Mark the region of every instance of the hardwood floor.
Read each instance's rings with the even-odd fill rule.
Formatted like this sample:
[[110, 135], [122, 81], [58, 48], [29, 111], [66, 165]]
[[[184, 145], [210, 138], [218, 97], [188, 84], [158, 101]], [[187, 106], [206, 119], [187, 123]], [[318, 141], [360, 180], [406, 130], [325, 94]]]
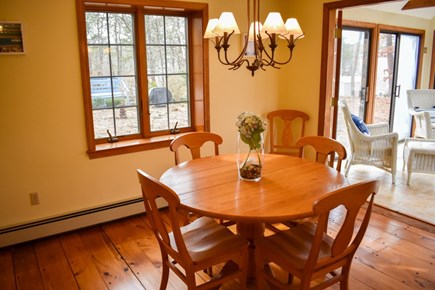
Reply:
[[[0, 289], [93, 289], [159, 289], [161, 271], [160, 252], [155, 238], [147, 223], [146, 215], [140, 215], [61, 235], [0, 249]], [[411, 226], [374, 212], [365, 237], [355, 256], [351, 271], [350, 289], [435, 289], [435, 234]], [[171, 272], [168, 289], [175, 290], [186, 289], [183, 283]], [[342, 218], [341, 211], [335, 211], [331, 218], [331, 234]], [[238, 284], [234, 282], [221, 286], [223, 290], [239, 289]], [[199, 273], [198, 279], [205, 279], [205, 274]], [[332, 289], [340, 289], [336, 284]]]

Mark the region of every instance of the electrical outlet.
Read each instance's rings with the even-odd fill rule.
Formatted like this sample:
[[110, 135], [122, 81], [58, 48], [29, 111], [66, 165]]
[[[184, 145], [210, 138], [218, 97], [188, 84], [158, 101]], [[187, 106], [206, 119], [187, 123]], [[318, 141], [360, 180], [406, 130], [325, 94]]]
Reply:
[[38, 192], [32, 192], [34, 193], [30, 193], [30, 204], [33, 205], [38, 205], [39, 203], [39, 196]]

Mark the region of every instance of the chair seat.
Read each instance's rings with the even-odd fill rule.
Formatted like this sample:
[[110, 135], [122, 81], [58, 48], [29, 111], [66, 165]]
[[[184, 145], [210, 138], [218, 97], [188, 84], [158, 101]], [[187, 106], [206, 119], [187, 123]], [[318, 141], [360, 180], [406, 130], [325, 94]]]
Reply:
[[408, 138], [405, 142], [403, 155], [404, 161], [403, 168], [407, 167], [408, 175], [407, 184], [410, 185], [411, 175], [413, 172], [430, 173], [435, 173], [435, 140], [431, 139], [422, 139]]
[[435, 135], [435, 89], [415, 89], [413, 90], [408, 90], [407, 95], [408, 111], [410, 115], [414, 117], [413, 124], [413, 136], [416, 137], [428, 139], [433, 139]]
[[[291, 267], [301, 272], [304, 268], [312, 247], [312, 244], [316, 229], [316, 225], [312, 222], [308, 221], [298, 225], [288, 230], [279, 232], [274, 235], [256, 240], [256, 245], [259, 246], [267, 247], [270, 251], [269, 255], [279, 256], [283, 259], [289, 262], [287, 267]], [[330, 250], [333, 243], [333, 239], [330, 236], [324, 235], [320, 248], [319, 259], [320, 260], [329, 256]]]
[[[246, 239], [239, 236], [234, 235], [228, 228], [223, 225], [216, 223], [214, 219], [207, 217], [200, 217], [191, 223], [181, 228], [182, 235], [185, 241], [186, 247], [190, 254], [194, 263], [201, 262], [215, 256], [220, 256], [225, 255], [228, 251], [228, 249], [241, 247], [246, 244]], [[171, 244], [175, 249], [176, 247], [175, 241], [172, 233], [170, 233]]]
[[[266, 283], [272, 286], [272, 289], [288, 289], [296, 276], [300, 281], [298, 289], [325, 289], [340, 282], [340, 289], [345, 290], [349, 289], [349, 275], [353, 257], [363, 238], [368, 227], [374, 197], [379, 187], [379, 180], [360, 182], [329, 193], [313, 203], [313, 212], [318, 218], [317, 223], [306, 222], [284, 231], [255, 240], [256, 248], [255, 254], [257, 279], [257, 289], [266, 289]], [[330, 212], [339, 207], [344, 210], [344, 219], [333, 227], [334, 235], [328, 235], [328, 223]], [[286, 282], [281, 275], [274, 275], [275, 266], [289, 274]], [[364, 204], [368, 205], [361, 219], [360, 210]], [[311, 287], [312, 283], [317, 285]]]
[[[234, 234], [223, 225], [217, 223], [213, 218], [201, 217], [182, 227], [188, 221], [187, 216], [188, 212], [181, 205], [179, 196], [171, 189], [143, 171], [137, 170], [147, 217], [159, 245], [162, 261], [160, 290], [167, 289], [170, 269], [186, 284], [188, 290], [199, 289], [203, 290], [210, 289], [218, 289], [222, 284], [235, 279], [239, 279], [241, 290], [246, 289], [248, 254], [248, 240]], [[225, 265], [220, 273], [205, 281], [196, 279], [196, 273], [203, 270], [211, 275], [213, 266]], [[160, 207], [157, 200], [167, 202], [168, 216], [164, 217], [160, 211]]]

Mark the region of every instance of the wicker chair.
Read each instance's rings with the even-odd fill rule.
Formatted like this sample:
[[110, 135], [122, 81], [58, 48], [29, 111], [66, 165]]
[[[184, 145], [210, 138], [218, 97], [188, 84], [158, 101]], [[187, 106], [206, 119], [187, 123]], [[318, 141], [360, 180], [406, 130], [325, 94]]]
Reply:
[[347, 176], [352, 165], [359, 164], [375, 166], [392, 174], [392, 183], [395, 183], [397, 159], [398, 133], [394, 132], [390, 133], [388, 124], [383, 123], [367, 125], [370, 135], [363, 134], [354, 123], [349, 108], [344, 100], [339, 100], [339, 106], [343, 113], [351, 149], [351, 154], [346, 163], [345, 170], [345, 176]]
[[407, 185], [410, 185], [411, 175], [413, 172], [426, 173], [435, 173], [435, 140], [429, 139], [407, 138], [404, 145], [403, 158], [404, 161], [403, 166], [403, 170], [407, 169], [408, 175], [407, 181]]
[[415, 128], [414, 133], [414, 137], [429, 139], [435, 139], [435, 90], [423, 90], [421, 89], [417, 90], [407, 90], [408, 111], [414, 118], [414, 124]]

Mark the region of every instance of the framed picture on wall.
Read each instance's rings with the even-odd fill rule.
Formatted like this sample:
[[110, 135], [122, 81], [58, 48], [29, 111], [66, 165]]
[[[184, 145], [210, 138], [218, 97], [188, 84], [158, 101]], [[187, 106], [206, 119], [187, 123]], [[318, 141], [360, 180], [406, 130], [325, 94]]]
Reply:
[[22, 27], [22, 23], [18, 22], [0, 21], [0, 55], [19, 54], [24, 54], [23, 34]]

